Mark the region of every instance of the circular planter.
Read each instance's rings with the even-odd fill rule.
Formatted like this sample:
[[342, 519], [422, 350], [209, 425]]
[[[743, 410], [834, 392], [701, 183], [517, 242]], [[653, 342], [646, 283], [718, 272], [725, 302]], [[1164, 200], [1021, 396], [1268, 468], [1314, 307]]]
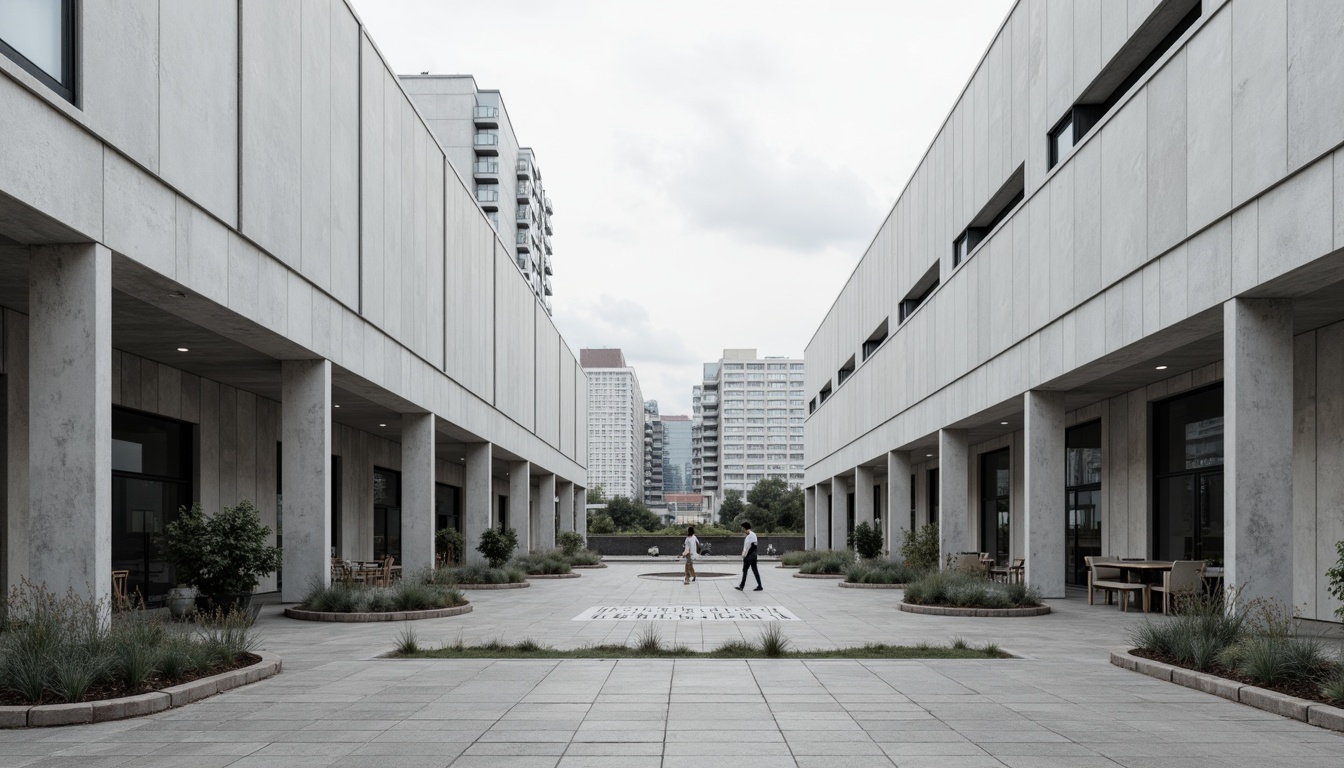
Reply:
[[514, 583], [484, 584], [459, 584], [453, 585], [459, 589], [490, 590], [495, 590], [518, 589], [530, 587], [530, 582], [525, 581]]
[[846, 574], [812, 574], [797, 573], [793, 574], [793, 578], [813, 579], [840, 579], [842, 580], [846, 578]]
[[566, 574], [529, 574], [527, 579], [568, 579], [579, 578], [582, 574], [572, 573]]
[[20, 706], [0, 706], [0, 728], [42, 727], [81, 724], [117, 720], [152, 714], [183, 706], [192, 702], [276, 675], [281, 671], [281, 659], [277, 655], [263, 651], [254, 651], [260, 660], [252, 665], [139, 695], [71, 704]]
[[897, 590], [906, 588], [906, 584], [900, 583], [889, 584], [867, 583], [853, 583], [845, 581], [840, 581], [839, 586], [844, 588], [861, 589], [886, 589]]
[[608, 566], [602, 562], [598, 564], [586, 565], [572, 565], [571, 568], [574, 569], [596, 569], [607, 568]]
[[1049, 606], [1040, 606], [1004, 609], [989, 609], [967, 608], [947, 606], [934, 606], [918, 605], [902, 602], [898, 606], [901, 611], [927, 615], [966, 617], [1028, 617], [1048, 614], [1052, 611]]
[[292, 607], [285, 609], [285, 616], [294, 619], [308, 621], [352, 623], [398, 621], [439, 618], [459, 615], [473, 611], [470, 602], [463, 605], [437, 609], [409, 611], [347, 613], [310, 611]]

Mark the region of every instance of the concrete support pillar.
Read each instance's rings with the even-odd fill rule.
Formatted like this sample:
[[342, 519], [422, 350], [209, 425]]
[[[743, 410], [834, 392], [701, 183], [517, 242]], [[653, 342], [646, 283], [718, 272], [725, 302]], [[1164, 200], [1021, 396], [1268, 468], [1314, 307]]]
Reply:
[[332, 434], [331, 419], [331, 363], [326, 360], [292, 360], [281, 363], [282, 391], [282, 463], [284, 558], [282, 602], [299, 602], [314, 583], [330, 584], [331, 459]]
[[855, 471], [855, 525], [866, 522], [872, 525], [877, 517], [874, 501], [874, 493], [873, 489], [875, 485], [874, 471], [872, 467], [858, 466]]
[[105, 246], [94, 244], [34, 247], [30, 251], [29, 278], [29, 342], [27, 576], [59, 596], [69, 591], [104, 601], [111, 597], [111, 253]]
[[939, 434], [939, 486], [936, 490], [939, 502], [940, 567], [945, 564], [949, 555], [968, 550], [969, 504], [968, 464], [969, 460], [968, 440], [966, 431], [961, 429], [940, 429]]
[[556, 502], [557, 490], [557, 477], [553, 474], [545, 474], [540, 476], [539, 491], [539, 503], [538, 528], [534, 535], [535, 547], [541, 550], [554, 549], [556, 544], [557, 508]]
[[403, 573], [434, 567], [435, 511], [435, 416], [430, 413], [420, 414], [403, 414], [402, 419], [401, 444], [402, 501], [401, 516], [402, 532], [401, 536]]
[[585, 543], [587, 536], [587, 512], [586, 508], [587, 500], [586, 488], [575, 485], [573, 489], [574, 495], [575, 531], [584, 537]]
[[28, 576], [28, 532], [29, 482], [28, 471], [29, 371], [28, 348], [29, 323], [28, 316], [4, 309], [5, 403], [5, 502], [6, 512], [4, 526], [0, 531], [4, 536], [4, 570], [0, 573], [2, 594], [8, 595], [11, 588], [18, 585], [23, 577]]
[[559, 518], [559, 532], [573, 532], [575, 528], [574, 513], [575, 509], [574, 484], [568, 481], [557, 481], [557, 511]]
[[848, 505], [849, 479], [843, 476], [837, 476], [832, 479], [830, 499], [830, 547], [834, 549], [846, 549], [848, 526]]
[[492, 444], [488, 442], [467, 444], [465, 459], [463, 534], [465, 541], [465, 560], [467, 564], [481, 564], [487, 561], [477, 550], [483, 532], [492, 525], [493, 497]]
[[815, 487], [815, 500], [814, 504], [815, 518], [814, 524], [816, 539], [816, 548], [821, 550], [830, 549], [832, 546], [830, 538], [830, 490], [829, 485], [819, 483]]
[[1236, 586], [1238, 600], [1261, 598], [1277, 602], [1283, 608], [1293, 607], [1293, 499], [1292, 476], [1293, 434], [1293, 321], [1291, 300], [1233, 299], [1224, 303], [1224, 549], [1227, 584]]
[[531, 502], [531, 470], [529, 460], [511, 461], [509, 467], [509, 498], [510, 520], [517, 534], [519, 551], [529, 552], [534, 549], [534, 512]]
[[816, 486], [804, 489], [804, 550], [817, 549], [816, 534], [815, 504], [816, 498]]
[[1063, 392], [1029, 391], [1024, 394], [1024, 500], [1025, 582], [1038, 589], [1044, 598], [1065, 598], [1065, 406]]
[[892, 553], [898, 552], [906, 537], [910, 532], [910, 486], [911, 476], [909, 451], [890, 451], [887, 455], [887, 494], [885, 500], [886, 508], [884, 526], [888, 551]]

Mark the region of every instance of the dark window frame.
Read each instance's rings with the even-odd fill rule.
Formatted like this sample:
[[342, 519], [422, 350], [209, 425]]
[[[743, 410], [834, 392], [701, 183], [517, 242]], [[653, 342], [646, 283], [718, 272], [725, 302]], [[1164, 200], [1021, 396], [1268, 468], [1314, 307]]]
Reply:
[[0, 54], [8, 58], [51, 90], [73, 105], [78, 106], [76, 98], [78, 82], [77, 72], [80, 59], [80, 0], [60, 0], [62, 8], [62, 46], [61, 57], [64, 76], [62, 80], [58, 80], [30, 60], [22, 53], [0, 38]]

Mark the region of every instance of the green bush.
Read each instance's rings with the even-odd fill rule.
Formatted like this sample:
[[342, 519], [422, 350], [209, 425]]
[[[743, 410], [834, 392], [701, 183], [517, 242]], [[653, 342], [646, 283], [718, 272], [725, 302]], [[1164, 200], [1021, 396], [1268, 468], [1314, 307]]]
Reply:
[[830, 551], [823, 554], [823, 556], [800, 565], [800, 573], [807, 574], [844, 574], [855, 562], [853, 553], [848, 551]]
[[784, 553], [781, 557], [781, 563], [786, 566], [797, 567], [805, 563], [814, 561], [823, 557], [828, 550], [805, 550], [803, 551], [791, 551]]
[[262, 577], [277, 570], [283, 562], [281, 548], [268, 545], [272, 530], [261, 523], [258, 511], [249, 501], [243, 500], [235, 507], [225, 507], [219, 512], [207, 517], [199, 503], [182, 509], [177, 520], [168, 524], [156, 540], [166, 560], [174, 566], [177, 583], [195, 587], [200, 594], [209, 596], [252, 593]]
[[490, 584], [519, 583], [526, 580], [526, 573], [516, 568], [505, 568], [493, 567], [482, 564], [478, 564], [451, 568], [439, 569], [440, 573], [434, 578], [454, 584]]
[[861, 559], [872, 559], [881, 556], [884, 542], [880, 524], [870, 524], [866, 521], [856, 525], [849, 537], [849, 546], [855, 550]]
[[1328, 675], [1323, 681], [1320, 688], [1322, 696], [1335, 705], [1344, 705], [1344, 665], [1340, 665], [1338, 669], [1332, 675]]
[[512, 567], [521, 570], [530, 575], [559, 575], [571, 573], [572, 569], [569, 561], [564, 555], [562, 550], [557, 549], [544, 552], [531, 553], [517, 556], [511, 562]]
[[559, 548], [566, 557], [572, 557], [579, 553], [584, 547], [586, 543], [585, 538], [579, 533], [572, 531], [563, 531], [557, 537], [557, 544]]
[[451, 607], [466, 603], [462, 593], [454, 587], [457, 582], [447, 574], [451, 569], [428, 570], [401, 580], [388, 587], [376, 587], [359, 583], [322, 585], [314, 584], [299, 605], [301, 609], [320, 612], [345, 613], [379, 613], [428, 610]]
[[1007, 584], [990, 581], [976, 575], [952, 571], [928, 571], [907, 584], [904, 594], [904, 601], [912, 604], [991, 609], [1014, 608], [1040, 605], [1040, 594], [1034, 589], [1021, 584]]
[[512, 556], [518, 544], [517, 533], [513, 528], [495, 528], [491, 527], [482, 532], [480, 542], [476, 548], [487, 560], [492, 567], [499, 568], [505, 565]]
[[889, 584], [907, 584], [916, 580], [922, 576], [924, 572], [911, 568], [901, 561], [893, 559], [889, 560], [874, 560], [861, 560], [849, 567], [846, 572], [846, 581], [850, 583]]
[[1218, 664], [1244, 674], [1259, 686], [1307, 680], [1325, 679], [1335, 668], [1326, 655], [1322, 642], [1314, 638], [1304, 637], [1287, 637], [1275, 634], [1256, 634], [1245, 637], [1223, 649], [1217, 656]]
[[589, 517], [588, 530], [590, 534], [612, 534], [616, 532], [616, 527], [614, 521], [608, 516], [604, 514], [596, 514]]
[[435, 536], [436, 552], [444, 564], [457, 564], [462, 562], [465, 555], [465, 539], [461, 532], [454, 528], [443, 528], [436, 532]]
[[588, 565], [596, 565], [600, 564], [602, 558], [601, 554], [594, 550], [590, 549], [583, 549], [565, 557], [571, 566]]
[[900, 547], [900, 553], [904, 562], [913, 568], [921, 570], [930, 570], [938, 567], [940, 556], [940, 541], [938, 523], [929, 523], [907, 534]]
[[1174, 659], [1179, 663], [1191, 665], [1199, 671], [1210, 671], [1229, 647], [1241, 640], [1248, 632], [1248, 605], [1239, 605], [1227, 594], [1220, 590], [1200, 594], [1180, 601], [1181, 614], [1161, 619], [1149, 619], [1130, 629], [1130, 641], [1135, 646]]

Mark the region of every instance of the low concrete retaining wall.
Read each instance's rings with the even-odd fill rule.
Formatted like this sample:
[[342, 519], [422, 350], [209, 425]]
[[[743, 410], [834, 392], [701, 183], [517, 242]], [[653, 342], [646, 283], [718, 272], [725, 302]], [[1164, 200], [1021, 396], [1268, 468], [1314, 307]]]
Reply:
[[1327, 729], [1344, 732], [1344, 708], [1300, 698], [1154, 660], [1132, 655], [1133, 647], [1125, 646], [1111, 650], [1110, 661], [1113, 665], [1141, 673], [1157, 679], [1177, 684]]
[[510, 583], [478, 584], [459, 584], [453, 585], [459, 589], [490, 590], [501, 590], [526, 588], [531, 586], [527, 580], [522, 582]]
[[579, 578], [582, 574], [574, 573], [569, 573], [565, 574], [528, 574], [528, 580], [537, 579], [568, 579]]
[[[682, 550], [685, 536], [625, 535], [597, 535], [589, 533], [587, 540], [588, 547], [605, 556], [645, 556], [650, 547], [658, 546], [661, 557], [676, 557]], [[804, 549], [804, 537], [800, 535], [766, 535], [758, 535], [758, 554], [763, 556], [771, 545], [778, 554]], [[707, 536], [699, 538], [701, 542], [711, 544], [711, 555], [741, 556], [743, 536]]]
[[195, 701], [273, 676], [281, 671], [280, 656], [263, 651], [256, 651], [261, 660], [249, 666], [155, 691], [128, 697], [70, 704], [23, 706], [0, 706], [0, 728], [41, 727], [82, 724], [123, 719], [151, 714], [186, 705]]
[[898, 606], [901, 611], [918, 614], [963, 617], [1028, 617], [1048, 614], [1052, 611], [1049, 606], [1041, 606], [1003, 609], [987, 609], [920, 605], [903, 602]]
[[815, 574], [795, 573], [791, 575], [795, 578], [808, 579], [837, 579], [842, 580], [847, 576], [844, 574]]
[[473, 611], [470, 602], [463, 605], [444, 608], [413, 611], [372, 612], [354, 613], [310, 611], [292, 607], [286, 608], [284, 612], [287, 617], [298, 620], [345, 623], [353, 623], [402, 621], [448, 617], [464, 614]]
[[853, 583], [845, 581], [840, 581], [839, 587], [859, 589], [903, 589], [908, 585], [901, 583], [886, 584], [876, 583]]

